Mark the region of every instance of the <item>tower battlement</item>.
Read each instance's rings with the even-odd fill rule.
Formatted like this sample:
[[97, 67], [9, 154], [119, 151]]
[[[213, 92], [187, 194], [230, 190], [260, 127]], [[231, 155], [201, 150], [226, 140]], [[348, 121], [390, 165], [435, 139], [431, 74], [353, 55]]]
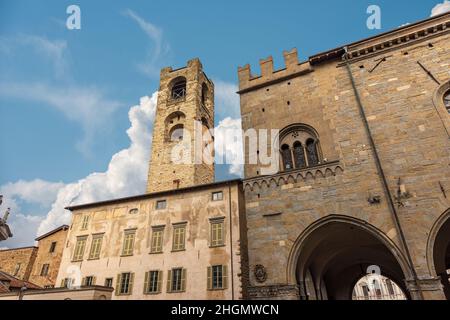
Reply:
[[303, 62], [299, 62], [297, 49], [293, 48], [292, 50], [283, 52], [285, 68], [277, 70], [274, 70], [272, 55], [265, 59], [261, 59], [259, 62], [261, 71], [260, 75], [253, 75], [249, 64], [238, 68], [239, 87], [240, 93], [251, 88], [262, 86], [270, 82], [282, 80], [282, 79], [301, 74], [311, 72], [312, 68], [309, 61]]

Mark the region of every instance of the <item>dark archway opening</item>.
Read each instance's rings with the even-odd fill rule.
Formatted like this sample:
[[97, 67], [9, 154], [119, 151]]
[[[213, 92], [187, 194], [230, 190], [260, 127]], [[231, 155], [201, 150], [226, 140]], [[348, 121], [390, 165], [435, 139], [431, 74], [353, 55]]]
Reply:
[[316, 300], [351, 300], [355, 284], [366, 274], [371, 266], [378, 266], [381, 275], [391, 279], [406, 293], [406, 297], [410, 299], [405, 283], [405, 275], [401, 265], [384, 240], [373, 232], [354, 223], [348, 223], [344, 221], [330, 221], [312, 231], [302, 242], [299, 248], [299, 255], [297, 259], [296, 277], [300, 290], [301, 299]]
[[446, 222], [442, 225], [437, 234], [434, 245], [433, 250], [434, 265], [436, 270], [437, 275], [441, 278], [441, 282], [444, 288], [444, 292], [447, 300], [450, 300], [450, 218], [447, 218]]

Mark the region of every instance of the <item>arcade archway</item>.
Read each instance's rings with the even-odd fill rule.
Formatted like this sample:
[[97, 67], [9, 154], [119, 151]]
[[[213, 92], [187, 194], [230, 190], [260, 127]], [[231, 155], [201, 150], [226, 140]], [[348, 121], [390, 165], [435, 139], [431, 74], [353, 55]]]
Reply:
[[430, 272], [440, 277], [447, 300], [450, 300], [450, 210], [449, 210], [441, 216], [436, 223], [430, 235], [428, 256], [429, 260]]
[[288, 280], [299, 285], [301, 299], [336, 300], [351, 300], [354, 287], [358, 280], [365, 275], [370, 266], [378, 266], [381, 275], [390, 279], [400, 286], [403, 292], [410, 298], [405, 285], [405, 279], [410, 278], [408, 265], [400, 252], [393, 242], [377, 229], [365, 222], [351, 217], [341, 216], [329, 216], [316, 222], [307, 228], [297, 240], [291, 253], [288, 274]]

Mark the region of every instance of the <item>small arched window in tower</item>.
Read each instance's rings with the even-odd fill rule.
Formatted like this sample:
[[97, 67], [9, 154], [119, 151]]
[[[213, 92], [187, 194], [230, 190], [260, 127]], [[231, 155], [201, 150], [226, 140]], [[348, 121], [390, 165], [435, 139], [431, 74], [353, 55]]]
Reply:
[[444, 94], [444, 104], [446, 108], [448, 113], [450, 113], [450, 90], [448, 91]]
[[171, 90], [171, 98], [174, 100], [180, 99], [185, 97], [186, 95], [186, 80], [184, 77], [180, 77], [180, 78], [175, 79]]
[[319, 162], [318, 154], [317, 152], [316, 141], [312, 139], [308, 139], [306, 142], [306, 149], [308, 162], [309, 166], [314, 166], [318, 164]]
[[204, 83], [202, 84], [201, 101], [202, 105], [206, 107], [207, 106], [208, 96], [208, 88], [206, 84]]
[[306, 167], [305, 155], [303, 145], [298, 141], [297, 140], [294, 144], [294, 150], [293, 148], [294, 154], [294, 160], [296, 168], [302, 168]]
[[182, 124], [177, 124], [179, 125], [175, 125], [171, 130], [169, 135], [170, 137], [170, 141], [174, 142], [183, 141], [184, 127]]
[[291, 153], [291, 151], [288, 145], [286, 144], [284, 144], [281, 148], [281, 152], [284, 170], [291, 170], [294, 168], [293, 165]]

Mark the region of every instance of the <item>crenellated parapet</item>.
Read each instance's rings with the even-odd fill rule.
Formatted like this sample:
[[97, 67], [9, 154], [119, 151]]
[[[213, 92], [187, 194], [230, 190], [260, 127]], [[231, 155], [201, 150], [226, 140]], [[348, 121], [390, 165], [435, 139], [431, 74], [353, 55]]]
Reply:
[[272, 56], [265, 59], [261, 59], [259, 62], [261, 71], [260, 75], [253, 75], [249, 64], [238, 68], [239, 88], [239, 93], [244, 93], [251, 90], [268, 85], [275, 82], [286, 80], [299, 75], [308, 73], [312, 71], [312, 68], [309, 61], [303, 62], [299, 62], [297, 48], [291, 49], [293, 50], [283, 52], [285, 68], [278, 70], [274, 70], [273, 60]]
[[339, 175], [343, 173], [343, 169], [339, 161], [333, 161], [313, 167], [285, 172], [270, 176], [263, 176], [245, 180], [243, 184], [244, 191], [255, 192], [265, 189], [274, 188], [278, 188], [289, 184], [293, 184], [301, 182], [313, 182], [319, 179], [323, 179], [334, 176]]

